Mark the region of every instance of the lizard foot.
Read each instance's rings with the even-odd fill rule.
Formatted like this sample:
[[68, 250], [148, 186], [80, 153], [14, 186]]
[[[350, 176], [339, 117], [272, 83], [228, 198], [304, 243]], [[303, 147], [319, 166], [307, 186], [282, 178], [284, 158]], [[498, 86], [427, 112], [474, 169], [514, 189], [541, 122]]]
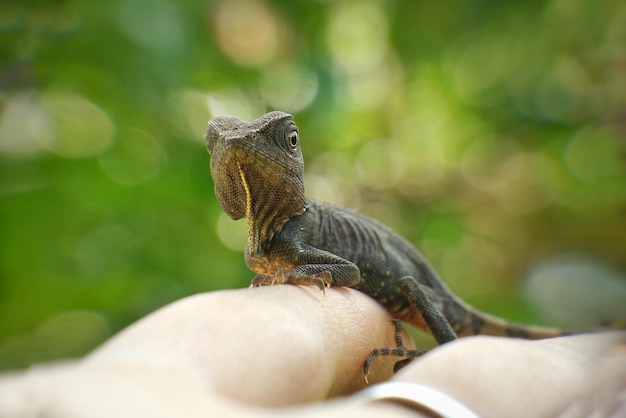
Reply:
[[332, 282], [332, 278], [329, 272], [325, 272], [315, 275], [300, 274], [295, 272], [289, 271], [285, 272], [281, 269], [278, 269], [273, 276], [263, 275], [257, 275], [251, 282], [250, 287], [254, 287], [261, 286], [279, 284], [290, 284], [299, 286], [302, 285], [313, 285], [319, 288], [325, 294], [325, 288], [330, 286]]
[[396, 343], [396, 347], [385, 347], [372, 349], [372, 351], [364, 363], [364, 374], [365, 380], [369, 385], [368, 377], [373, 361], [380, 356], [386, 356], [403, 357], [403, 359], [395, 363], [394, 368], [395, 373], [414, 359], [426, 353], [426, 350], [414, 349], [409, 349], [404, 346], [401, 335], [402, 329], [401, 321], [392, 318], [392, 322], [395, 326], [394, 337]]
[[272, 285], [276, 282], [272, 276], [263, 275], [259, 274], [252, 279], [249, 287], [253, 287], [268, 286]]

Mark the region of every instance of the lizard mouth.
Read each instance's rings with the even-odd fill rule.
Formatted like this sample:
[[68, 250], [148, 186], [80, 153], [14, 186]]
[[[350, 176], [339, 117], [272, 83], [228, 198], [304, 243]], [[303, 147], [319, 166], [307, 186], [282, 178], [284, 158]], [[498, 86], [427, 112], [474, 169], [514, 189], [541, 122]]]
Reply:
[[205, 136], [209, 153], [212, 154], [217, 151], [221, 144], [228, 142], [228, 139], [221, 133], [226, 132], [244, 132], [247, 125], [246, 123], [236, 118], [229, 116], [222, 116], [214, 119], [209, 122], [208, 130]]

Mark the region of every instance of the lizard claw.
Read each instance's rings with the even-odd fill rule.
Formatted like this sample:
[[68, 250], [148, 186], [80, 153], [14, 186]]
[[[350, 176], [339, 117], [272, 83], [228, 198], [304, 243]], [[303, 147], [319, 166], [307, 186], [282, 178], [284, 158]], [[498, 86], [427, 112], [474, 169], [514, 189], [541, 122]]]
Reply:
[[332, 277], [330, 272], [325, 272], [315, 275], [310, 275], [289, 271], [285, 272], [282, 268], [278, 268], [272, 276], [258, 274], [251, 282], [250, 287], [269, 286], [277, 284], [286, 284], [286, 283], [298, 286], [299, 285], [315, 285], [325, 295], [325, 288], [332, 286]]
[[326, 295], [325, 294], [326, 283], [320, 278], [315, 276], [311, 278], [313, 284], [319, 288], [322, 293], [322, 294]]
[[260, 274], [255, 277], [254, 277], [250, 283], [250, 288], [263, 286], [272, 285], [273, 283], [273, 278], [270, 276], [262, 275]]
[[332, 283], [332, 275], [328, 272], [323, 272], [318, 275], [312, 276], [309, 277], [310, 283], [318, 287], [323, 294], [325, 294], [325, 289], [330, 287]]
[[278, 284], [283, 284], [287, 282], [288, 280], [285, 275], [282, 267], [279, 267], [275, 272], [273, 276], [272, 277], [271, 285]]
[[325, 295], [325, 289], [330, 286], [332, 282], [332, 278], [329, 272], [323, 272], [319, 274], [312, 275], [296, 272], [290, 271], [285, 274], [283, 274], [281, 269], [279, 283], [287, 283], [295, 285], [313, 285], [317, 287]]

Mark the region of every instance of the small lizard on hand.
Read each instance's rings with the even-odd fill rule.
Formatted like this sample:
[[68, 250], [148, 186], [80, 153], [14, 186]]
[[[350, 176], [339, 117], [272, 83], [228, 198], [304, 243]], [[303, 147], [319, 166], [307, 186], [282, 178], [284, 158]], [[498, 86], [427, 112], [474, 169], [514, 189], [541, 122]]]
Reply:
[[[303, 177], [304, 164], [300, 146], [299, 132], [292, 115], [275, 110], [249, 123], [230, 116], [220, 116], [210, 121], [206, 139], [211, 157], [210, 166], [215, 185], [215, 193], [224, 211], [233, 219], [247, 218], [248, 236], [245, 258], [247, 266], [258, 275], [250, 282], [253, 286], [286, 283], [298, 285], [316, 285], [323, 290], [325, 286], [348, 286], [365, 293], [384, 305], [394, 317], [432, 334], [439, 345], [461, 337], [479, 334], [537, 339], [562, 335], [558, 329], [518, 325], [478, 311], [466, 304], [451, 292], [420, 253], [409, 243], [385, 226], [372, 219], [344, 208], [305, 196]], [[366, 377], [373, 359], [380, 354], [398, 356], [409, 360], [423, 354], [422, 350], [410, 350], [404, 347], [399, 337], [400, 323], [396, 322], [396, 348], [376, 348], [363, 365]]]

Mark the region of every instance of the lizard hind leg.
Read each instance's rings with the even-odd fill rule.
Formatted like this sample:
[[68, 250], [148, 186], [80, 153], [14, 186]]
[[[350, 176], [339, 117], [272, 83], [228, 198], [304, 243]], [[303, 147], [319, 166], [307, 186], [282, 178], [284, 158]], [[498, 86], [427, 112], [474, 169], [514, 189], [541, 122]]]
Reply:
[[[444, 316], [434, 303], [435, 295], [431, 289], [426, 286], [421, 284], [414, 278], [406, 275], [399, 280], [399, 286], [401, 291], [411, 305], [421, 314], [438, 344], [443, 344], [454, 340], [458, 338], [450, 323]], [[394, 335], [396, 344], [395, 348], [386, 347], [382, 348], [375, 348], [368, 357], [364, 364], [364, 371], [366, 383], [368, 381], [367, 377], [373, 361], [379, 356], [388, 356], [405, 357], [394, 365], [394, 372], [396, 372], [414, 359], [427, 352], [424, 350], [414, 350], [406, 348], [402, 342], [401, 333], [402, 329], [400, 320], [394, 319], [395, 329]]]
[[394, 368], [394, 373], [416, 358], [426, 353], [426, 350], [410, 349], [404, 346], [401, 334], [402, 332], [402, 325], [400, 320], [396, 319], [392, 319], [395, 328], [394, 332], [394, 336], [396, 347], [385, 347], [373, 349], [369, 356], [367, 358], [364, 363], [364, 374], [366, 383], [369, 383], [368, 378], [369, 372], [375, 359], [380, 356], [385, 356], [402, 357], [403, 359], [395, 363]]
[[433, 291], [428, 287], [419, 283], [414, 277], [406, 276], [399, 279], [399, 286], [401, 291], [411, 305], [416, 307], [419, 312], [430, 329], [431, 333], [439, 345], [452, 341], [458, 338], [450, 323], [433, 303], [434, 295]]

